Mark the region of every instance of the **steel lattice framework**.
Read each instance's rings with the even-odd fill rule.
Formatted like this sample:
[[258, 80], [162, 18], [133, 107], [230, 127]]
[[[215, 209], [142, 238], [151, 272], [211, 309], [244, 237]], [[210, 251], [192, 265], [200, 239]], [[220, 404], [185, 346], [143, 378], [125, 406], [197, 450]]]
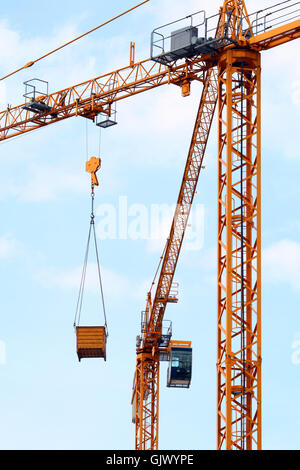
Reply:
[[173, 83], [180, 86], [187, 80], [196, 80], [203, 81], [204, 73], [208, 66], [200, 57], [179, 64], [174, 63], [169, 66], [158, 64], [148, 59], [100, 76], [46, 96], [42, 100], [49, 110], [39, 114], [25, 109], [23, 104], [0, 112], [0, 141], [17, 136], [74, 116], [80, 116], [93, 119], [101, 112], [110, 113], [110, 105], [115, 102], [163, 85]]
[[135, 448], [143, 450], [148, 449], [158, 449], [158, 434], [159, 412], [159, 368], [160, 370], [159, 353], [153, 356], [152, 352], [148, 353], [142, 352], [138, 357], [136, 371], [136, 419]]
[[231, 39], [220, 44], [220, 48], [208, 55], [199, 54], [163, 65], [148, 59], [135, 63], [131, 48], [130, 65], [51, 94], [39, 97], [35, 110], [23, 104], [0, 112], [0, 142], [74, 116], [80, 116], [94, 120], [100, 112], [110, 115], [112, 103], [167, 84], [175, 84], [182, 88], [183, 95], [188, 96], [191, 82], [196, 79], [204, 84], [175, 214], [163, 258], [162, 266], [154, 299], [148, 295], [142, 343], [138, 348], [134, 389], [135, 420], [135, 437], [136, 449], [158, 449], [159, 393], [159, 369], [160, 351], [158, 341], [162, 333], [162, 323], [172, 284], [189, 215], [201, 169], [217, 101], [219, 100], [218, 122], [219, 132], [218, 161], [218, 260], [217, 375], [218, 379], [217, 398], [217, 449], [261, 449], [261, 219], [261, 113], [260, 52], [288, 42], [300, 37], [300, 22], [297, 8], [299, 2], [291, 3], [290, 17], [283, 12], [282, 20], [269, 21], [270, 9], [263, 14], [262, 27], [259, 21], [261, 10], [248, 17], [244, 0], [225, 0], [220, 10], [216, 38]]
[[[158, 411], [159, 365], [160, 355], [157, 342], [161, 334], [162, 322], [169, 297], [174, 275], [189, 215], [196, 189], [201, 169], [217, 101], [218, 89], [218, 76], [216, 68], [211, 68], [207, 74], [198, 111], [190, 148], [178, 199], [177, 206], [166, 248], [154, 300], [152, 307], [149, 298], [146, 311], [150, 314], [143, 340], [143, 347], [137, 351], [137, 361], [135, 389], [135, 404], [136, 416], [135, 420], [136, 430], [136, 450], [158, 449]], [[152, 415], [148, 413], [151, 406], [154, 411]], [[153, 429], [153, 435], [149, 436], [149, 429]], [[140, 378], [144, 376], [144, 382]]]
[[260, 128], [261, 122], [260, 85], [260, 53], [246, 51], [233, 50], [224, 53], [219, 62], [219, 109], [218, 204], [218, 350], [217, 361], [218, 383], [218, 448], [243, 449], [261, 448], [261, 281], [260, 277], [261, 265], [261, 225]]

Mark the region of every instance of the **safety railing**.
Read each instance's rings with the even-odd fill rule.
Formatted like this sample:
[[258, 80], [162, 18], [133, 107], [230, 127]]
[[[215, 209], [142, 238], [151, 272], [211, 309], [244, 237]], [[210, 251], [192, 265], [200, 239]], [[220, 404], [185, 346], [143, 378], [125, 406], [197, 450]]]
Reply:
[[25, 88], [25, 92], [23, 96], [24, 96], [26, 102], [29, 101], [35, 100], [39, 97], [47, 97], [49, 93], [49, 86], [47, 81], [36, 78], [32, 79], [24, 82]]
[[272, 6], [255, 12], [243, 18], [235, 15], [231, 11], [223, 12], [207, 17], [206, 12], [202, 10], [188, 16], [159, 27], [154, 30], [151, 35], [151, 58], [157, 62], [167, 64], [173, 61], [194, 56], [198, 54], [211, 54], [228, 45], [236, 42], [241, 37], [249, 39], [253, 36], [260, 34], [284, 24], [286, 24], [300, 18], [300, 1], [286, 0]]
[[300, 1], [286, 0], [286, 1], [278, 3], [272, 6], [258, 11], [249, 15], [248, 17], [251, 24], [252, 30], [253, 35], [257, 35], [265, 32], [269, 30], [291, 22], [300, 19]]
[[224, 26], [222, 29], [222, 34], [216, 38], [216, 32], [220, 19], [220, 14], [214, 15], [208, 18], [203, 10], [183, 18], [159, 27], [154, 30], [151, 35], [151, 49], [150, 53], [152, 59], [165, 64], [184, 57], [190, 57], [199, 53], [210, 53], [233, 41], [232, 38], [236, 38], [236, 31], [241, 22], [238, 17], [233, 21], [233, 15], [226, 13], [221, 13]]
[[205, 11], [198, 11], [198, 12], [181, 19], [168, 23], [153, 30], [151, 36], [151, 58], [160, 57], [171, 51], [172, 47], [172, 43], [174, 44], [179, 39], [181, 32], [187, 31], [186, 32], [189, 37], [189, 43], [193, 42], [192, 41], [192, 35], [195, 30], [201, 26], [205, 25]]

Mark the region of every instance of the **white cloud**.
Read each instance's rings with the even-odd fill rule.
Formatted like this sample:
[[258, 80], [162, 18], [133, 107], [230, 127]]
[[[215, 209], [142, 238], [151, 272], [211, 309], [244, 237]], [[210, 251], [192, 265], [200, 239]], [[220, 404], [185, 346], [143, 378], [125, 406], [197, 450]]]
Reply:
[[28, 174], [23, 177], [24, 181], [20, 182], [11, 177], [7, 178], [3, 177], [3, 181], [1, 182], [0, 197], [2, 199], [8, 196], [12, 196], [23, 202], [44, 202], [57, 200], [64, 192], [81, 193], [87, 193], [89, 182], [84, 171], [78, 172], [70, 170], [67, 166], [56, 166], [32, 164], [29, 169]]
[[294, 290], [300, 290], [300, 244], [291, 240], [285, 239], [271, 245], [271, 246], [263, 251], [262, 261], [263, 277], [263, 281], [273, 284], [278, 284], [282, 283], [289, 284]]
[[122, 127], [124, 131], [128, 132], [128, 130], [134, 128], [137, 135], [139, 131], [146, 132], [149, 134], [149, 129], [151, 129], [151, 134], [157, 138], [159, 133], [161, 139], [166, 138], [166, 132], [176, 129], [183, 135], [188, 131], [192, 132], [199, 98], [195, 101], [196, 91], [197, 86], [194, 82], [192, 85], [192, 91], [191, 96], [183, 99], [181, 95], [181, 88], [173, 85], [164, 87], [163, 94], [160, 89], [154, 90], [139, 97], [138, 109], [135, 105], [127, 107], [127, 117], [126, 121], [122, 122]]
[[18, 243], [15, 239], [8, 235], [3, 235], [5, 236], [0, 237], [0, 259], [7, 259], [12, 257], [15, 256], [18, 250]]
[[62, 192], [66, 192], [70, 191], [74, 192], [87, 193], [88, 181], [83, 171], [82, 174], [77, 173], [66, 168], [47, 166], [31, 166], [30, 175], [26, 184], [18, 188], [18, 196], [21, 200], [29, 202], [31, 201], [36, 202], [54, 200], [58, 198]]
[[[104, 292], [106, 296], [116, 299], [128, 298], [140, 300], [146, 298], [146, 293], [150, 283], [150, 281], [136, 282], [128, 278], [109, 269], [101, 268], [101, 274]], [[82, 267], [77, 267], [67, 270], [60, 270], [56, 268], [45, 268], [41, 269], [34, 274], [34, 279], [39, 282], [42, 286], [49, 288], [58, 288], [62, 290], [78, 290], [80, 283], [82, 271]], [[99, 284], [97, 267], [96, 263], [88, 263], [86, 275], [85, 290], [92, 293], [99, 291]]]

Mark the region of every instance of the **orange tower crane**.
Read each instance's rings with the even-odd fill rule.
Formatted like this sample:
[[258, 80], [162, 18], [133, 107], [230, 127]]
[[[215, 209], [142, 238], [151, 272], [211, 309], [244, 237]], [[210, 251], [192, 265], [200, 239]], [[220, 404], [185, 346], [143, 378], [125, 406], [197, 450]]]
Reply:
[[[196, 14], [179, 21], [190, 21], [189, 25], [174, 31], [174, 23], [152, 31], [152, 58], [136, 63], [132, 43], [129, 66], [51, 94], [39, 92], [35, 83], [27, 83], [26, 103], [15, 107], [9, 107], [0, 113], [0, 140], [5, 140], [74, 116], [81, 116], [95, 121], [102, 128], [113, 124], [113, 105], [118, 101], [166, 84], [180, 85], [184, 97], [190, 93], [190, 84], [194, 79], [203, 83], [203, 90], [175, 214], [163, 258], [162, 266], [154, 298], [148, 295], [142, 330], [142, 336], [138, 345], [134, 393], [136, 449], [158, 449], [159, 399], [159, 361], [169, 354], [173, 343], [170, 339], [164, 342], [162, 331], [163, 319], [167, 302], [175, 301], [170, 292], [188, 218], [203, 160], [215, 108], [218, 100], [218, 245], [217, 386], [217, 449], [261, 449], [261, 177], [261, 76], [260, 53], [300, 37], [299, 2], [288, 0], [248, 15], [244, 0], [225, 0], [218, 14], [207, 18], [205, 12], [199, 12], [201, 19], [195, 24]], [[184, 348], [189, 343], [180, 343]], [[169, 26], [173, 29], [165, 33]]]
[[[212, 64], [205, 77], [203, 91], [176, 209], [164, 256], [156, 293], [152, 303], [148, 293], [146, 312], [149, 320], [142, 330], [142, 340], [137, 349], [137, 362], [133, 397], [135, 401], [136, 449], [158, 449], [159, 393], [159, 362], [165, 355], [165, 343], [161, 348], [162, 322], [180, 251], [189, 214], [200, 172], [216, 104], [219, 101], [218, 116], [219, 143], [218, 148], [218, 286], [217, 353], [217, 449], [261, 449], [261, 210], [261, 82], [260, 51], [271, 48], [300, 36], [300, 20], [272, 28], [274, 23], [281, 24], [280, 11], [285, 18], [287, 12], [293, 20], [296, 4], [286, 6], [288, 2], [248, 16], [244, 1], [225, 1], [219, 13], [214, 39], [207, 36], [210, 19], [204, 19], [206, 34], [200, 39], [192, 23], [184, 32], [190, 35], [188, 48], [181, 29], [170, 34], [171, 47], [167, 52], [159, 45], [168, 41], [168, 33], [163, 33], [163, 27], [155, 31], [159, 38], [152, 37], [152, 43], [160, 52], [154, 59], [161, 63], [167, 63], [174, 59], [201, 51], [207, 54], [211, 49]], [[172, 49], [177, 39], [178, 50]]]

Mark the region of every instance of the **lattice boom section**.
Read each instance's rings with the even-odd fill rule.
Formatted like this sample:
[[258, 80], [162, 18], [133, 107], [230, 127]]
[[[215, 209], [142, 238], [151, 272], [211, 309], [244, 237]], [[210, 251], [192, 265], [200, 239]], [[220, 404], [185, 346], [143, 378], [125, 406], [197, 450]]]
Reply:
[[39, 113], [24, 109], [24, 104], [14, 107], [10, 107], [4, 111], [0, 112], [0, 141], [10, 138], [76, 115], [92, 118], [100, 112], [109, 110], [109, 106], [114, 102], [165, 84], [178, 83], [187, 78], [203, 81], [203, 74], [207, 67], [200, 56], [186, 63], [172, 64], [168, 67], [149, 60], [142, 61], [131, 66], [120, 69], [43, 97], [41, 101], [47, 106], [47, 112]]
[[140, 353], [137, 357], [136, 380], [136, 416], [135, 421], [136, 425], [135, 444], [136, 450], [156, 450], [158, 447], [158, 430], [159, 380], [159, 357], [158, 360], [145, 353]]
[[217, 361], [218, 385], [218, 448], [237, 449], [261, 449], [261, 335], [260, 300], [261, 284], [260, 276], [261, 264], [261, 233], [260, 219], [261, 213], [260, 164], [260, 57], [258, 53], [231, 51], [221, 57], [219, 65], [219, 144], [218, 223], [218, 357]]

